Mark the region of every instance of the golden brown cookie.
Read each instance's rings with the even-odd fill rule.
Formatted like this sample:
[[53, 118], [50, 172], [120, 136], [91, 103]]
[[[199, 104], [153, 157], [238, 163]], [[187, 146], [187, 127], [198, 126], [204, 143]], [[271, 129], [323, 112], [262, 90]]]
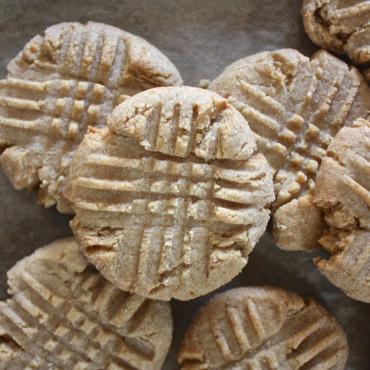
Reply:
[[249, 287], [233, 289], [215, 296], [205, 305], [195, 317], [184, 338], [178, 356], [178, 361], [182, 370], [227, 370], [258, 369], [311, 370], [315, 369], [326, 370], [344, 370], [348, 354], [348, 349], [346, 337], [341, 327], [329, 313], [312, 299], [305, 300], [295, 294], [273, 287]]
[[45, 30], [44, 34], [34, 37], [8, 66], [8, 77], [0, 82], [0, 143], [3, 154], [0, 158], [5, 172], [16, 189], [38, 187], [39, 202], [46, 206], [56, 204], [59, 211], [67, 213], [72, 211], [62, 194], [71, 159], [88, 126], [103, 126], [108, 115], [112, 112], [113, 108], [128, 96], [152, 87], [160, 86], [181, 85], [182, 81], [177, 69], [160, 51], [143, 39], [114, 27], [100, 23], [88, 22], [87, 24], [73, 23], [63, 23], [55, 25]]
[[[360, 65], [366, 67], [370, 66], [370, 2], [366, 0], [304, 0], [302, 10], [303, 19], [306, 32], [313, 42], [321, 47], [340, 54], [347, 54], [354, 64]], [[368, 68], [365, 76], [370, 72]]]
[[105, 280], [86, 260], [73, 239], [63, 239], [38, 250], [32, 255], [18, 262], [8, 273], [9, 292], [12, 296], [6, 301], [0, 302], [0, 370], [20, 370], [31, 369], [46, 370], [51, 369], [60, 370], [71, 369], [76, 370], [161, 369], [171, 342], [172, 334], [172, 321], [169, 303], [150, 300], [121, 291]]
[[134, 96], [117, 107], [108, 120], [107, 128], [90, 130], [77, 151], [68, 180], [66, 195], [73, 205], [76, 216], [71, 226], [86, 256], [108, 280], [122, 289], [146, 296], [166, 300], [173, 298], [187, 300], [207, 293], [228, 282], [239, 273], [246, 264], [250, 253], [265, 230], [269, 217], [268, 205], [274, 198], [270, 169], [263, 155], [256, 152], [255, 139], [242, 115], [223, 98], [211, 91], [188, 87], [170, 87], [152, 89]]
[[293, 250], [302, 249], [308, 250], [318, 247], [317, 241], [324, 225], [321, 215], [312, 202], [316, 176], [321, 161], [332, 138], [342, 126], [351, 126], [354, 119], [368, 116], [370, 108], [370, 88], [359, 72], [325, 51], [319, 51], [310, 59], [291, 49], [284, 49], [272, 52], [265, 52], [244, 58], [227, 67], [222, 74], [211, 83], [210, 89], [222, 95], [243, 114], [255, 134], [259, 150], [265, 155], [274, 172], [274, 182], [276, 197], [273, 207], [274, 236], [280, 248]]
[[314, 200], [315, 204], [320, 207], [323, 211], [328, 227], [320, 241], [323, 247], [330, 253], [331, 257], [327, 260], [317, 258], [315, 262], [322, 273], [335, 285], [342, 289], [346, 294], [355, 299], [370, 303], [370, 121], [357, 120], [352, 128], [346, 127], [341, 129], [335, 137], [327, 150], [327, 155], [323, 160], [318, 174]]

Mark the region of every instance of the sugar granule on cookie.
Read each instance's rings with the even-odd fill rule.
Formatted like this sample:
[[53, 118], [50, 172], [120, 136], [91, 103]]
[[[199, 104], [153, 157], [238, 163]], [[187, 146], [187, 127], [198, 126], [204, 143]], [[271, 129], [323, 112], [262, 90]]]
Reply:
[[90, 130], [81, 144], [73, 161], [66, 192], [76, 214], [71, 226], [86, 256], [108, 280], [122, 289], [145, 296], [166, 300], [173, 298], [187, 300], [208, 293], [229, 281], [238, 274], [247, 263], [249, 255], [266, 228], [269, 218], [269, 205], [274, 198], [271, 172], [264, 156], [256, 151], [256, 142], [242, 115], [223, 98], [213, 92], [192, 87], [169, 87], [152, 89], [134, 96], [117, 107], [109, 119], [107, 128]]
[[73, 23], [61, 23], [48, 28], [44, 33], [31, 39], [20, 53], [8, 64], [8, 77], [0, 82], [0, 141], [2, 154], [0, 158], [4, 171], [16, 189], [34, 188], [38, 189], [38, 201], [46, 207], [56, 204], [59, 211], [65, 213], [72, 213], [71, 208], [62, 193], [72, 157], [89, 126], [99, 127], [104, 126], [107, 116], [112, 112], [113, 108], [129, 96], [149, 88], [159, 86], [182, 85], [182, 80], [175, 66], [157, 49], [142, 38], [108, 25], [89, 21], [87, 24]]
[[10, 370], [39, 369], [108, 370], [129, 369], [160, 370], [168, 351], [172, 337], [172, 318], [169, 303], [151, 300], [121, 291], [110, 284], [89, 264], [73, 239], [63, 239], [38, 250], [32, 255], [18, 262], [8, 273], [9, 299], [0, 303], [0, 370]]

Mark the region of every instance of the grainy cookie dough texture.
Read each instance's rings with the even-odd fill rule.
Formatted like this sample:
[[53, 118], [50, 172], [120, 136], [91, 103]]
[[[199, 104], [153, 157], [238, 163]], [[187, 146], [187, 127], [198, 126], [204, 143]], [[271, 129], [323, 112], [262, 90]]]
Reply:
[[12, 296], [8, 300], [0, 303], [0, 368], [5, 370], [44, 369], [84, 369], [99, 370], [134, 369], [159, 370], [165, 358], [171, 342], [172, 334], [172, 321], [169, 303], [145, 299], [139, 296], [123, 292], [106, 281], [87, 261], [72, 238], [56, 241], [17, 263], [8, 273], [9, 292]]
[[[370, 2], [367, 0], [303, 0], [302, 13], [306, 32], [314, 43], [324, 48], [340, 54], [347, 54], [354, 64], [367, 67], [370, 67], [370, 26], [369, 22], [370, 16]], [[366, 77], [370, 82], [370, 69], [366, 68], [365, 73]]]
[[326, 370], [344, 370], [348, 354], [348, 349], [346, 337], [341, 327], [329, 313], [312, 299], [305, 300], [294, 294], [274, 287], [249, 287], [233, 289], [215, 296], [203, 307], [194, 319], [185, 336], [178, 355], [178, 361], [182, 370], [258, 369], [311, 370], [315, 369]]
[[205, 294], [228, 282], [240, 272], [247, 262], [249, 254], [265, 230], [269, 217], [269, 204], [274, 198], [271, 172], [264, 155], [256, 153], [255, 139], [242, 115], [223, 98], [211, 91], [188, 87], [169, 87], [152, 89], [134, 96], [117, 107], [107, 121], [108, 128], [90, 130], [82, 142], [74, 158], [68, 181], [66, 196], [72, 203], [76, 215], [71, 226], [86, 256], [108, 280], [120, 288], [146, 296], [167, 300], [173, 297], [186, 300]]
[[71, 159], [88, 126], [103, 126], [107, 117], [116, 105], [127, 97], [143, 90], [158, 86], [181, 85], [182, 81], [177, 69], [163, 54], [145, 40], [114, 27], [98, 23], [90, 22], [86, 24], [74, 23], [62, 23], [49, 28], [41, 35], [34, 37], [8, 66], [8, 77], [0, 82], [0, 145], [4, 151], [0, 158], [5, 172], [16, 189], [38, 187], [39, 202], [46, 206], [57, 205], [58, 210], [65, 213], [72, 211], [62, 194], [65, 180]]
[[346, 294], [355, 299], [370, 303], [370, 121], [357, 120], [351, 128], [347, 127], [341, 129], [335, 137], [328, 149], [327, 156], [323, 159], [317, 179], [314, 201], [323, 211], [328, 228], [320, 240], [324, 248], [332, 255], [329, 260], [316, 259], [316, 263], [321, 272], [334, 284], [343, 290]]
[[219, 93], [241, 112], [248, 122], [256, 137], [258, 147], [266, 157], [274, 172], [274, 182], [276, 197], [273, 208], [274, 235], [279, 246], [285, 249], [311, 249], [318, 246], [317, 241], [321, 235], [324, 223], [320, 212], [312, 203], [316, 175], [321, 161], [332, 138], [341, 127], [352, 125], [353, 120], [359, 117], [368, 117], [370, 108], [370, 90], [366, 82], [359, 72], [322, 49], [309, 59], [293, 49], [283, 49], [272, 52], [265, 52], [244, 58], [230, 65], [210, 84], [210, 89]]

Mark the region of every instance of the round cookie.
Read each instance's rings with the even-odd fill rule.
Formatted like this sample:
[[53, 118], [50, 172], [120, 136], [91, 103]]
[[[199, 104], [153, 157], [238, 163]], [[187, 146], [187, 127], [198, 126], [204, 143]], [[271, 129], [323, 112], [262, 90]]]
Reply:
[[188, 300], [207, 293], [228, 282], [240, 272], [247, 262], [248, 256], [266, 228], [269, 218], [269, 204], [274, 198], [271, 172], [264, 156], [256, 152], [255, 139], [242, 115], [223, 98], [212, 92], [198, 88], [186, 87], [168, 87], [148, 90], [130, 98], [116, 108], [107, 122], [107, 128], [90, 130], [82, 142], [73, 161], [65, 194], [72, 204], [76, 215], [71, 226], [86, 256], [106, 278], [119, 288], [145, 296], [166, 300], [173, 298]]
[[312, 299], [305, 300], [295, 294], [273, 287], [248, 287], [233, 289], [215, 296], [205, 305], [195, 317], [184, 338], [178, 356], [178, 361], [182, 370], [191, 370], [206, 369], [210, 370], [243, 369], [273, 369], [296, 370], [301, 369], [344, 370], [348, 355], [348, 347], [346, 337], [341, 327], [329, 313]]
[[108, 115], [112, 112], [113, 108], [128, 96], [152, 87], [160, 86], [181, 85], [182, 81], [177, 69], [160, 51], [143, 39], [114, 27], [100, 23], [88, 22], [87, 24], [73, 23], [61, 23], [48, 28], [44, 33], [31, 39], [20, 53], [8, 64], [8, 77], [0, 82], [0, 144], [2, 153], [0, 160], [7, 176], [16, 189], [38, 188], [38, 198], [40, 203], [47, 207], [56, 204], [59, 212], [70, 213], [71, 209], [62, 194], [71, 159], [88, 126], [103, 126]]
[[[313, 42], [321, 47], [340, 54], [347, 54], [354, 64], [370, 67], [370, 27], [369, 23], [370, 15], [370, 2], [366, 0], [303, 0], [302, 14], [305, 30]], [[369, 80], [370, 69], [367, 69], [365, 74]]]
[[354, 119], [368, 116], [370, 107], [370, 88], [359, 72], [330, 54], [322, 50], [313, 55], [311, 59], [292, 49], [283, 49], [272, 52], [265, 52], [244, 58], [230, 65], [210, 84], [210, 89], [223, 96], [242, 113], [255, 135], [259, 150], [265, 155], [274, 172], [274, 183], [276, 199], [273, 205], [273, 228], [276, 241], [281, 248], [291, 250], [310, 250], [319, 246], [317, 241], [321, 235], [324, 225], [321, 213], [312, 203], [316, 175], [321, 161], [332, 138], [342, 126], [351, 126]]
[[54, 369], [92, 370], [145, 369], [150, 370], [161, 369], [172, 339], [172, 320], [170, 306], [167, 302], [154, 301], [121, 291], [110, 284], [88, 263], [73, 239], [63, 239], [38, 250], [32, 255], [18, 262], [8, 273], [9, 292], [11, 296], [7, 301], [0, 302], [0, 369], [6, 370], [41, 369], [39, 370]]
[[322, 245], [331, 255], [329, 260], [315, 259], [316, 264], [322, 273], [335, 285], [341, 289], [350, 297], [370, 304], [370, 122], [358, 119], [351, 128], [347, 127], [341, 129], [335, 137], [327, 150], [327, 155], [323, 160], [318, 174], [314, 200], [315, 204], [322, 209], [328, 227], [320, 241]]

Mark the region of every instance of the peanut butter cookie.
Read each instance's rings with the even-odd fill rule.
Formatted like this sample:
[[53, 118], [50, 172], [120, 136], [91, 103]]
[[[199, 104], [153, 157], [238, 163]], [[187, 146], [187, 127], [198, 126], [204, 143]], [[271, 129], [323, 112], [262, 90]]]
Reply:
[[313, 42], [323, 48], [330, 50], [339, 54], [347, 54], [354, 64], [366, 67], [365, 76], [370, 80], [370, 62], [370, 2], [367, 0], [303, 0], [302, 13], [306, 32]]
[[341, 129], [335, 137], [327, 150], [327, 155], [323, 160], [318, 174], [314, 200], [315, 204], [322, 209], [328, 227], [320, 240], [321, 245], [332, 255], [328, 260], [316, 258], [315, 262], [322, 273], [335, 285], [343, 290], [346, 294], [355, 299], [370, 303], [370, 122], [358, 119], [351, 128], [347, 127]]
[[305, 370], [313, 369], [328, 370], [344, 370], [348, 354], [348, 349], [346, 337], [341, 327], [329, 313], [312, 299], [305, 300], [295, 294], [273, 287], [249, 287], [233, 289], [215, 296], [205, 305], [195, 317], [184, 338], [178, 357], [178, 361], [182, 370], [264, 369]]
[[9, 292], [12, 296], [6, 301], [0, 302], [0, 369], [11, 370], [37, 369], [42, 370], [54, 369], [93, 370], [144, 369], [148, 370], [161, 369], [171, 342], [172, 334], [172, 321], [169, 303], [150, 300], [121, 291], [110, 284], [88, 263], [73, 239], [57, 240], [17, 263], [8, 273]]
[[297, 249], [310, 250], [319, 246], [318, 241], [325, 225], [320, 212], [312, 202], [317, 172], [321, 161], [332, 138], [344, 126], [350, 126], [357, 117], [368, 117], [370, 109], [370, 90], [368, 84], [356, 68], [350, 67], [340, 60], [323, 50], [319, 51], [311, 59], [290, 48], [276, 51], [260, 53], [240, 60], [227, 67], [222, 74], [211, 83], [210, 89], [223, 96], [240, 111], [248, 122], [256, 137], [258, 148], [266, 157], [274, 172], [274, 183], [276, 199], [273, 205], [273, 217], [274, 235], [279, 246], [284, 249], [297, 250]]
[[99, 23], [90, 22], [86, 24], [74, 23], [61, 23], [46, 29], [43, 35], [34, 37], [8, 66], [8, 77], [0, 82], [0, 145], [3, 153], [0, 159], [5, 172], [16, 189], [38, 188], [38, 201], [46, 207], [56, 204], [59, 212], [70, 213], [71, 209], [62, 194], [71, 159], [88, 126], [102, 127], [115, 106], [129, 96], [146, 89], [158, 86], [181, 85], [182, 80], [174, 65], [158, 50], [145, 40], [114, 27]]
[[152, 89], [130, 98], [116, 108], [103, 129], [91, 129], [82, 142], [73, 161], [66, 192], [76, 214], [71, 226], [86, 256], [106, 278], [119, 288], [145, 296], [166, 300], [173, 298], [187, 300], [207, 293], [228, 282], [239, 273], [246, 264], [250, 253], [265, 230], [269, 219], [269, 205], [274, 198], [271, 172], [264, 156], [256, 152], [256, 144], [252, 133], [242, 115], [223, 98], [211, 91], [188, 87], [168, 87]]

